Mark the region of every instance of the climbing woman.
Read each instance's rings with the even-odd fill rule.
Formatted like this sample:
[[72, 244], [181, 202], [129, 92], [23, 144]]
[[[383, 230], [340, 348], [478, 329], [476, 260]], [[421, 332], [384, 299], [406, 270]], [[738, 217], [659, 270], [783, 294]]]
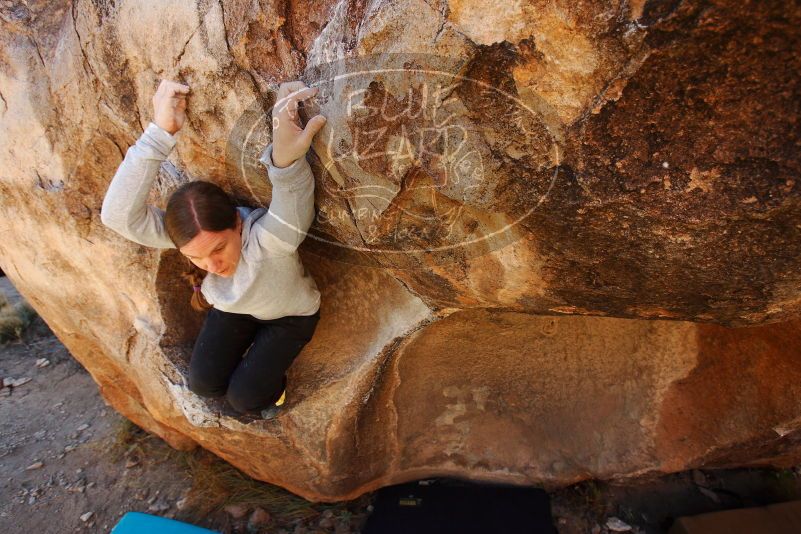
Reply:
[[134, 145], [129, 148], [109, 186], [100, 211], [103, 224], [133, 242], [156, 248], [175, 248], [186, 257], [188, 270], [183, 276], [194, 286], [190, 305], [198, 311], [207, 310], [199, 336], [195, 342], [189, 366], [188, 388], [202, 397], [225, 397], [238, 413], [274, 418], [286, 397], [286, 370], [312, 337], [320, 317], [320, 293], [315, 282], [303, 266], [297, 250], [314, 218], [314, 178], [305, 156], [314, 136], [327, 120], [318, 114], [302, 128], [297, 106], [318, 93], [299, 81], [281, 83], [272, 113], [273, 139], [262, 152], [259, 160], [266, 168], [273, 189], [269, 209], [236, 206], [227, 193], [214, 183], [198, 180], [183, 184], [171, 194], [165, 210], [146, 204], [147, 196], [160, 167], [176, 143], [175, 135], [183, 126], [190, 87], [173, 81], [162, 80], [153, 98], [154, 117]]

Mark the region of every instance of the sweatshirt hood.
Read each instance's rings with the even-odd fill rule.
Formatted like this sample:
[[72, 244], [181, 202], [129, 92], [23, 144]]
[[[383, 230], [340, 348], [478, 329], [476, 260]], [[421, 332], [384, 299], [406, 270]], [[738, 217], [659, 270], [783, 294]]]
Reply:
[[239, 206], [238, 209], [243, 220], [242, 233], [242, 249], [243, 251], [247, 249], [250, 238], [250, 232], [253, 225], [264, 216], [268, 213], [268, 209], [262, 207], [258, 208], [254, 208], [243, 206]]

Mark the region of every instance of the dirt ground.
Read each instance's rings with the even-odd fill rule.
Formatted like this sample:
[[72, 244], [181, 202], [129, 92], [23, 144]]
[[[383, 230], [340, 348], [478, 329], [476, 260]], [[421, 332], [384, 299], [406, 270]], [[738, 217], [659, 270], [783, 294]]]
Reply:
[[[109, 532], [126, 511], [139, 511], [173, 518], [224, 533], [259, 532], [293, 534], [333, 532], [339, 534], [360, 531], [371, 510], [375, 494], [367, 494], [353, 501], [333, 504], [312, 504], [276, 486], [252, 480], [219, 458], [201, 449], [188, 453], [173, 450], [160, 439], [146, 433], [106, 405], [90, 375], [76, 362], [38, 316], [20, 339], [0, 344], [0, 378], [15, 379], [17, 385], [0, 388], [0, 532], [8, 534], [24, 533]], [[555, 525], [561, 534], [613, 532], [616, 517], [635, 533], [665, 533], [676, 516], [801, 499], [800, 470], [743, 469], [679, 473], [654, 479], [614, 484], [590, 481], [550, 493]], [[0, 276], [0, 290], [14, 301], [20, 297], [6, 278]]]

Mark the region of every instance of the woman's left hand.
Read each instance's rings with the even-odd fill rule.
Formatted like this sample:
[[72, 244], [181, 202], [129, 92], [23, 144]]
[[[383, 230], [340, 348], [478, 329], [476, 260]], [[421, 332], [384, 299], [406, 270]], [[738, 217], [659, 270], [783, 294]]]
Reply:
[[279, 87], [277, 99], [272, 111], [273, 131], [273, 142], [272, 157], [273, 163], [277, 168], [286, 167], [305, 155], [311, 145], [314, 135], [325, 125], [326, 119], [322, 114], [316, 115], [309, 120], [304, 129], [301, 125], [298, 109], [298, 102], [314, 97], [318, 93], [319, 87], [309, 88], [301, 81], [283, 82]]

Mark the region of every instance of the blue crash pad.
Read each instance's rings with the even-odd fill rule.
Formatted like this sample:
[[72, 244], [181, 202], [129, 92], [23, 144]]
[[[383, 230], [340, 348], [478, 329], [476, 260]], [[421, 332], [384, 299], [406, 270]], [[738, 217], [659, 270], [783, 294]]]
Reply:
[[112, 529], [111, 534], [141, 534], [146, 532], [149, 534], [220, 534], [219, 532], [210, 530], [179, 521], [171, 519], [139, 512], [127, 512]]

